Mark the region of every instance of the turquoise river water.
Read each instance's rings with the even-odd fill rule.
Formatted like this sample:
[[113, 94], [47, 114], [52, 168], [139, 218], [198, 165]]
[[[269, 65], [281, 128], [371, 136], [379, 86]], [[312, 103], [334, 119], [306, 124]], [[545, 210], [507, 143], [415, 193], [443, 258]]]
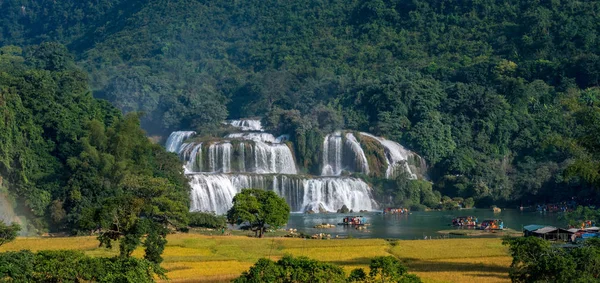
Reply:
[[[480, 222], [487, 219], [502, 219], [506, 228], [521, 231], [523, 226], [534, 224], [566, 227], [565, 221], [561, 220], [558, 213], [523, 212], [519, 210], [505, 209], [499, 213], [495, 213], [490, 209], [469, 209], [457, 211], [444, 211], [412, 212], [408, 214], [383, 214], [375, 212], [340, 214], [336, 213], [322, 214], [291, 214], [287, 228], [294, 228], [306, 234], [327, 233], [334, 237], [338, 235], [342, 237], [368, 238], [422, 239], [431, 237], [436, 238], [440, 236], [436, 231], [454, 229], [450, 225], [453, 218], [460, 216], [476, 216]], [[342, 222], [343, 216], [355, 216], [358, 215], [364, 216], [369, 224], [368, 229], [360, 231], [352, 227], [338, 225], [334, 228], [318, 229], [313, 227], [320, 223], [336, 224]]]

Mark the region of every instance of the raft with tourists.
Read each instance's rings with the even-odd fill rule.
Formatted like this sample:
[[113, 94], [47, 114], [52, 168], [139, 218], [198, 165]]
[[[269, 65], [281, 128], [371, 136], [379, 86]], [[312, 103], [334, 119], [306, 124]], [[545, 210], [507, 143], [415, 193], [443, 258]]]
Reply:
[[459, 216], [461, 217], [457, 217], [452, 220], [452, 226], [459, 227], [475, 227], [478, 225], [478, 221], [477, 217], [471, 216]]
[[479, 227], [479, 229], [484, 230], [503, 230], [504, 228], [504, 224], [502, 220], [500, 219], [491, 219], [487, 220], [484, 220]]
[[343, 218], [341, 223], [338, 223], [338, 225], [353, 226], [362, 226], [371, 225], [367, 223], [366, 224], [366, 220], [364, 216], [347, 216]]

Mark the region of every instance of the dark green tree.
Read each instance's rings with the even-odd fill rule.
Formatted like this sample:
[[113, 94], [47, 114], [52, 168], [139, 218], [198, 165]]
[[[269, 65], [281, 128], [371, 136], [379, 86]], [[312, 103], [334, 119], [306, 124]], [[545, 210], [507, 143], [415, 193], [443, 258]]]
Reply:
[[233, 198], [233, 206], [227, 213], [227, 218], [230, 223], [245, 225], [254, 232], [258, 237], [262, 237], [267, 227], [277, 228], [287, 223], [289, 218], [290, 208], [283, 198], [278, 196], [275, 192], [255, 189], [244, 189]]
[[10, 225], [6, 225], [3, 221], [0, 221], [0, 246], [1, 246], [16, 239], [18, 233], [21, 229], [21, 227], [18, 223], [14, 222]]

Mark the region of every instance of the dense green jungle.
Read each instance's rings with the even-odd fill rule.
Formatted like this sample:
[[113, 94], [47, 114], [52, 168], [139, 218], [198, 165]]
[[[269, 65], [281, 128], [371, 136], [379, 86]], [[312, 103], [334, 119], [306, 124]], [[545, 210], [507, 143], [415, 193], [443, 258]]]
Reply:
[[[36, 227], [76, 233], [98, 229], [116, 213], [138, 215], [141, 209], [175, 227], [187, 224], [188, 187], [178, 158], [158, 145], [172, 130], [194, 130], [204, 136], [220, 136], [222, 120], [244, 117], [261, 117], [269, 132], [290, 135], [298, 165], [307, 173], [318, 170], [323, 137], [337, 129], [369, 132], [399, 142], [427, 160], [429, 183], [406, 184], [402, 179], [388, 181], [372, 176], [364, 176], [380, 195], [410, 195], [415, 190], [439, 191], [438, 196], [472, 199], [478, 207], [572, 201], [587, 205], [600, 197], [600, 1], [527, 0], [454, 1], [446, 0], [321, 0], [299, 1], [265, 0], [230, 1], [136, 0], [52, 1], [4, 0], [0, 2], [0, 147], [1, 194], [6, 194]], [[132, 211], [119, 211], [119, 204], [137, 204]]]

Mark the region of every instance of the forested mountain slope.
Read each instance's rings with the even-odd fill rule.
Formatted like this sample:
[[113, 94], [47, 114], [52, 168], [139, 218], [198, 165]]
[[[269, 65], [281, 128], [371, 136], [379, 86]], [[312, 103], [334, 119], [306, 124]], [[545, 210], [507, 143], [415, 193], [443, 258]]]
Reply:
[[596, 1], [434, 1], [430, 0], [310, 1], [193, 1], [171, 0], [135, 1], [49, 1], [4, 0], [0, 6], [5, 15], [0, 21], [0, 45], [12, 44], [22, 46], [48, 41], [63, 42], [76, 56], [78, 64], [90, 73], [90, 81], [97, 97], [107, 99], [124, 112], [143, 111], [142, 126], [152, 134], [162, 134], [175, 129], [199, 129], [206, 132], [226, 117], [264, 116], [272, 130], [294, 134], [295, 143], [302, 144], [298, 159], [309, 168], [324, 134], [342, 128], [367, 131], [401, 142], [423, 155], [432, 166], [430, 175], [437, 190], [448, 196], [475, 197], [481, 205], [500, 201], [558, 201], [578, 197], [579, 201], [597, 196], [600, 183], [598, 155], [600, 80], [600, 4]]
[[18, 205], [17, 210], [27, 216], [34, 227], [54, 231], [87, 232], [100, 228], [103, 223], [112, 221], [124, 211], [118, 204], [133, 199], [139, 204], [142, 199], [153, 198], [154, 212], [138, 211], [144, 218], [162, 211], [169, 211], [172, 225], [186, 224], [189, 188], [177, 158], [168, 153], [160, 146], [150, 142], [140, 127], [138, 116], [130, 114], [124, 116], [106, 101], [93, 98], [87, 83], [87, 75], [78, 68], [64, 46], [52, 43], [47, 43], [39, 46], [32, 46], [25, 54], [19, 47], [9, 46], [0, 48], [0, 173], [3, 189]]

